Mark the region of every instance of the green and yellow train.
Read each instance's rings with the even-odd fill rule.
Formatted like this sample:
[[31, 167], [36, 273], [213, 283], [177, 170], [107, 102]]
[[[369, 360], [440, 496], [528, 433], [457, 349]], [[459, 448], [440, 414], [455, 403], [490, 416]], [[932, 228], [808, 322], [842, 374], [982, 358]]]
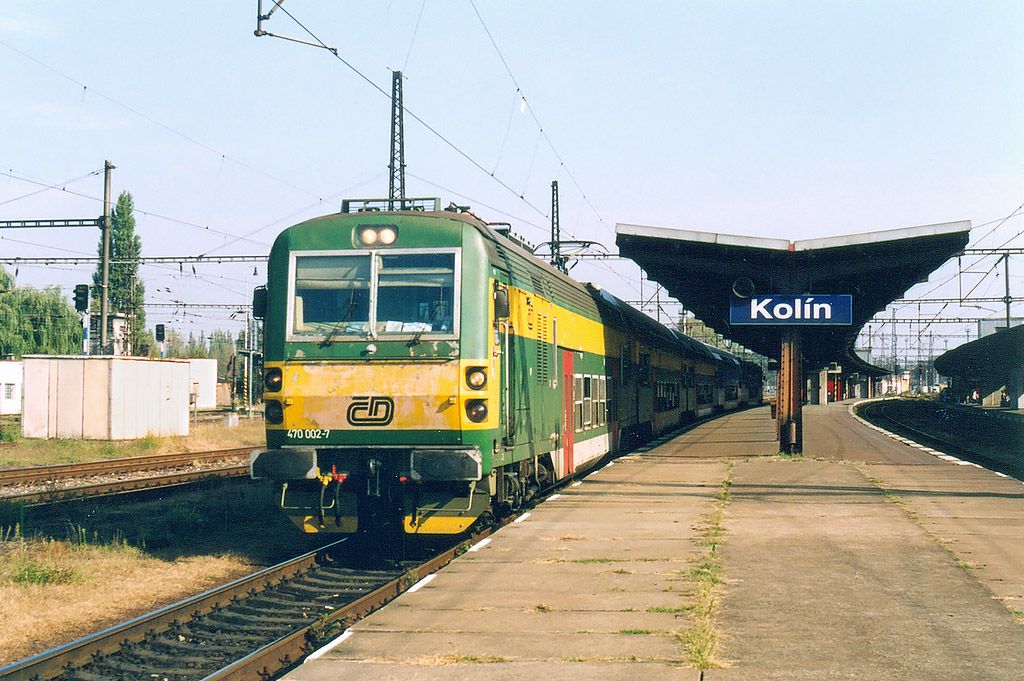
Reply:
[[760, 368], [708, 347], [658, 323], [596, 287], [578, 283], [532, 255], [504, 230], [455, 207], [441, 211], [437, 200], [407, 201], [406, 211], [374, 210], [375, 202], [347, 202], [341, 213], [309, 220], [283, 231], [270, 252], [267, 287], [258, 291], [253, 306], [264, 319], [264, 392], [268, 448], [252, 455], [251, 476], [278, 481], [280, 506], [305, 532], [370, 533], [431, 536], [461, 534], [482, 518], [513, 511], [540, 491], [595, 464], [608, 453], [627, 448], [707, 413], [761, 401]]

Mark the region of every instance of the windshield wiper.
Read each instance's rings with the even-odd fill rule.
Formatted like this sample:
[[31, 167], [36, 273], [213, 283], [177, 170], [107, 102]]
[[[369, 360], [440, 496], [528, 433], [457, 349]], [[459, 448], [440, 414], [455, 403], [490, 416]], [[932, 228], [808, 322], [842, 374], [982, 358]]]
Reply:
[[[432, 328], [433, 323], [436, 319], [443, 303], [442, 301], [439, 301], [434, 304], [433, 308], [426, 321], [427, 325]], [[412, 337], [407, 344], [408, 347], [413, 347], [419, 344], [423, 334], [427, 329], [421, 327]]]
[[328, 347], [332, 344], [334, 335], [341, 329], [343, 325], [347, 325], [353, 313], [357, 306], [354, 300], [356, 289], [353, 288], [348, 304], [346, 313], [343, 318], [336, 323], [331, 329], [327, 336], [320, 342], [319, 347], [324, 348]]

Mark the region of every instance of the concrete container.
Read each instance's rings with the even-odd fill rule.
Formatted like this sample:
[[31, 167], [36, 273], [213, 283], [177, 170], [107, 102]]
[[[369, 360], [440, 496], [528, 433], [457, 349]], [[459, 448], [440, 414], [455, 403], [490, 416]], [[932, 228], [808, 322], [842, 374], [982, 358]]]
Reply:
[[202, 410], [211, 410], [217, 408], [217, 359], [188, 359], [190, 367], [190, 374], [191, 390], [196, 396], [195, 408]]
[[0, 360], [0, 415], [13, 415], [20, 414], [22, 410], [22, 394], [23, 370], [21, 361], [13, 360]]
[[23, 356], [25, 395], [22, 418], [22, 436], [33, 438], [61, 438], [107, 440], [136, 439], [148, 436], [183, 436], [189, 433], [189, 398], [191, 386], [189, 362], [184, 360], [160, 360], [126, 357], [42, 356]]

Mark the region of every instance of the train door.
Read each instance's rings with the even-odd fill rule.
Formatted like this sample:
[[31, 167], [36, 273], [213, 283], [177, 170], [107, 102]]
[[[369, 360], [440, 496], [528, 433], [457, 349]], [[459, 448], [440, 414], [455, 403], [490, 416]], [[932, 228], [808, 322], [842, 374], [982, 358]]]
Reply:
[[575, 425], [574, 418], [574, 390], [573, 351], [562, 350], [561, 372], [563, 404], [562, 411], [562, 434], [563, 468], [565, 476], [574, 471], [573, 459], [573, 449]]
[[514, 352], [514, 342], [508, 289], [509, 281], [507, 274], [499, 271], [496, 275], [494, 333], [494, 346], [499, 349], [500, 361], [499, 370], [501, 391], [500, 396], [499, 426], [503, 445], [510, 447], [514, 443], [515, 429], [515, 421], [513, 403], [515, 396], [513, 392]]

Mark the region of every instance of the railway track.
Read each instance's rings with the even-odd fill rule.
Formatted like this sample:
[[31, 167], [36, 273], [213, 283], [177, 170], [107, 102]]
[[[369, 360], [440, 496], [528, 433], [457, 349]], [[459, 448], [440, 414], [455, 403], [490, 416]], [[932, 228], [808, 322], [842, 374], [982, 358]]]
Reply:
[[972, 409], [946, 405], [918, 405], [912, 401], [884, 400], [867, 404], [860, 411], [861, 416], [867, 420], [926, 446], [937, 448], [946, 453], [1020, 479], [1024, 479], [1024, 464], [1020, 461], [1018, 443], [1023, 441], [1024, 434], [1018, 424], [1002, 421], [992, 415]]
[[898, 418], [892, 414], [892, 405], [887, 404], [887, 402], [881, 402], [875, 410], [884, 419], [900, 428], [921, 436], [929, 440], [937, 441], [953, 445], [957, 444], [954, 440], [934, 431], [927, 432], [913, 426]]
[[[221, 466], [204, 466], [190, 470], [180, 471], [175, 469], [246, 457], [252, 447], [204, 452], [158, 454], [102, 461], [9, 469], [0, 471], [0, 488], [6, 488], [0, 494], [0, 500], [31, 505], [123, 493], [190, 483], [206, 477], [236, 477], [248, 474], [248, 463], [227, 463]], [[148, 476], [135, 476], [141, 471], [160, 471], [164, 472]], [[93, 482], [85, 482], [89, 478], [98, 478]]]
[[[324, 632], [341, 629], [392, 600], [422, 578], [446, 565], [461, 551], [454, 547], [423, 562], [363, 568], [348, 564], [338, 555], [346, 540], [342, 540], [215, 589], [0, 669], [0, 679], [22, 681], [60, 679], [87, 681], [154, 678], [169, 681], [266, 679], [291, 667], [323, 642]], [[489, 527], [472, 539], [478, 540], [494, 531]]]

